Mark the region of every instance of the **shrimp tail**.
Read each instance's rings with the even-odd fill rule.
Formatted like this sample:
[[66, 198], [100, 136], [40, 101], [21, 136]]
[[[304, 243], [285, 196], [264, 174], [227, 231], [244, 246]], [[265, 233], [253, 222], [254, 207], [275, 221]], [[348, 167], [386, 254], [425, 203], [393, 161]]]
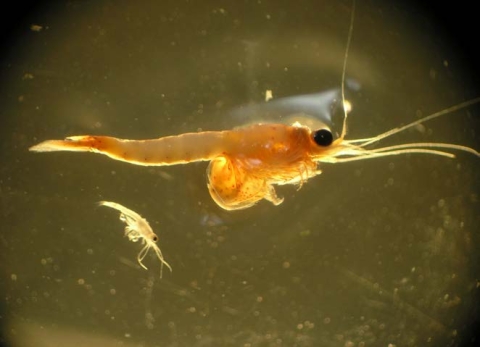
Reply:
[[149, 166], [156, 166], [184, 164], [196, 161], [201, 161], [210, 160], [221, 154], [225, 148], [225, 132], [199, 132], [146, 140], [131, 140], [105, 136], [88, 136], [90, 135], [68, 137], [63, 140], [47, 140], [31, 147], [29, 151], [40, 152], [64, 151], [83, 152], [91, 152], [103, 154], [113, 159], [138, 165]]
[[39, 152], [66, 151], [82, 152], [95, 151], [100, 151], [103, 143], [108, 142], [109, 137], [101, 136], [71, 136], [73, 137], [68, 137], [63, 140], [48, 140], [40, 143], [29, 148], [30, 151]]

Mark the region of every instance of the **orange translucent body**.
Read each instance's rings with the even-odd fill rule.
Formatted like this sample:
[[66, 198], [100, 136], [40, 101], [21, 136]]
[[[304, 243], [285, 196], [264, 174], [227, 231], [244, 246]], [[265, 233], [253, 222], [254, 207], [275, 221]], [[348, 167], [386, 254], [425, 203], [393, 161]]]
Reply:
[[289, 126], [281, 124], [258, 124], [229, 131], [191, 133], [148, 140], [124, 140], [103, 136], [77, 136], [69, 137], [64, 140], [48, 140], [33, 147], [29, 150], [42, 152], [53, 151], [88, 151], [104, 154], [114, 159], [145, 166], [157, 166], [181, 164], [198, 161], [210, 161], [207, 171], [208, 189], [215, 202], [224, 209], [231, 210], [247, 208], [263, 198], [278, 206], [283, 200], [276, 195], [273, 185], [279, 184], [302, 183], [319, 173], [315, 158], [322, 154], [322, 150], [314, 142], [309, 128], [298, 126]]
[[[321, 172], [317, 168], [318, 162], [337, 163], [376, 158], [409, 153], [431, 154], [454, 158], [453, 154], [443, 149], [468, 152], [480, 158], [480, 153], [473, 149], [462, 145], [443, 143], [409, 143], [371, 149], [366, 148], [374, 143], [422, 123], [448, 113], [454, 112], [480, 102], [479, 97], [437, 112], [406, 125], [388, 131], [370, 138], [346, 140], [346, 115], [340, 137], [332, 142], [317, 144], [314, 139], [319, 132], [312, 132], [308, 127], [297, 124], [290, 126], [282, 124], [257, 124], [233, 130], [190, 133], [147, 140], [126, 140], [104, 136], [75, 136], [60, 140], [47, 140], [29, 149], [38, 152], [61, 151], [97, 152], [108, 156], [113, 159], [144, 166], [161, 166], [183, 164], [198, 161], [210, 161], [207, 171], [208, 189], [214, 201], [223, 209], [232, 210], [247, 208], [262, 199], [270, 201], [276, 206], [284, 200], [276, 195], [274, 185], [293, 184], [301, 184]], [[326, 127], [320, 130], [330, 132]]]

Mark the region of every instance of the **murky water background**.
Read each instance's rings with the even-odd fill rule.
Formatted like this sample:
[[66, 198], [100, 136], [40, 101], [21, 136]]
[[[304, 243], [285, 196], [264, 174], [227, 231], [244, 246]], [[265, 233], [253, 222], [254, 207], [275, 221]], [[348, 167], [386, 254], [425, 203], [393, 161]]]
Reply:
[[[278, 208], [265, 201], [245, 211], [226, 212], [217, 207], [206, 190], [205, 163], [163, 168], [146, 168], [116, 162], [99, 155], [65, 153], [29, 154], [28, 147], [42, 140], [81, 134], [103, 134], [126, 138], [150, 138], [192, 131], [226, 129], [241, 125], [228, 112], [239, 105], [262, 101], [268, 88], [277, 98], [338, 88], [352, 7], [350, 1], [300, 2], [291, 9], [272, 1], [223, 3], [208, 1], [199, 6], [189, 2], [73, 2], [47, 10], [29, 33], [11, 46], [7, 79], [2, 81], [2, 166], [0, 176], [1, 219], [2, 321], [4, 338], [13, 346], [396, 346], [455, 345], [470, 340], [478, 304], [479, 159], [461, 152], [456, 159], [411, 155], [338, 165], [322, 165], [323, 173], [298, 190], [288, 185], [277, 190], [286, 200]], [[349, 122], [351, 138], [368, 137], [473, 97], [479, 92], [469, 84], [463, 62], [428, 19], [393, 4], [358, 3], [347, 75], [360, 84]], [[153, 257], [145, 260], [149, 270], [140, 269], [135, 259], [140, 247], [123, 237], [123, 226], [114, 212], [94, 206], [99, 199], [122, 203], [146, 217], [160, 238], [160, 247], [174, 271], [159, 279], [159, 264]], [[393, 144], [415, 141], [453, 142], [478, 148], [479, 107], [473, 107], [431, 122], [386, 141]]]

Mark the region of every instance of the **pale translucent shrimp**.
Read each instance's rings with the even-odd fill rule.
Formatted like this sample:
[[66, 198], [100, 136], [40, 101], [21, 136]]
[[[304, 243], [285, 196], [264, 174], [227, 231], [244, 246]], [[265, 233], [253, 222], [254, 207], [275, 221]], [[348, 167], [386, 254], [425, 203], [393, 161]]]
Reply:
[[106, 206], [120, 211], [120, 220], [128, 225], [125, 228], [125, 235], [130, 241], [135, 242], [141, 240], [143, 247], [137, 256], [137, 260], [141, 267], [148, 269], [143, 263], [143, 260], [150, 249], [153, 249], [161, 264], [160, 278], [163, 274], [163, 268], [164, 264], [171, 272], [173, 268], [165, 261], [162, 253], [157, 244], [158, 236], [154, 233], [147, 220], [145, 219], [135, 212], [115, 202], [101, 201], [97, 203], [100, 206]]

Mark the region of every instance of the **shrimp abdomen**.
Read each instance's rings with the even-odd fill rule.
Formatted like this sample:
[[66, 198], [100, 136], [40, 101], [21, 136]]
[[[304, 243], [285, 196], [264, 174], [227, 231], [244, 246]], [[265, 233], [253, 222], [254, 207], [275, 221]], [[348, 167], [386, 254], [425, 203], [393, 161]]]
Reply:
[[150, 166], [156, 166], [182, 164], [197, 161], [209, 160], [219, 155], [222, 151], [224, 143], [224, 136], [225, 132], [220, 132], [208, 131], [210, 132], [189, 133], [176, 136], [170, 136], [157, 139], [143, 140], [125, 140], [112, 137], [102, 136], [76, 136], [68, 137], [63, 140], [48, 140], [31, 147], [29, 151], [42, 152], [60, 151], [93, 152], [100, 153], [108, 156], [113, 159], [139, 165]]

